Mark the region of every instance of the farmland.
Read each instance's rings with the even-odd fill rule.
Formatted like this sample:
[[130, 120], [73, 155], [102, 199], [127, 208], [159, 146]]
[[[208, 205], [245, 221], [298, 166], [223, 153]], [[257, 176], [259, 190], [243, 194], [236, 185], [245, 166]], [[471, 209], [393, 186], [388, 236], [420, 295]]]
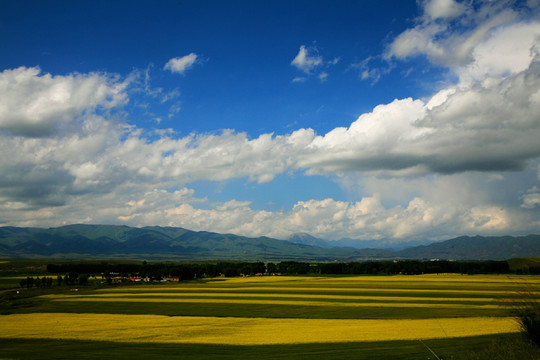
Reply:
[[377, 359], [392, 358], [423, 359], [433, 358], [432, 350], [441, 358], [467, 359], [491, 346], [503, 346], [521, 341], [518, 324], [511, 316], [511, 306], [508, 299], [524, 288], [540, 293], [540, 279], [531, 276], [473, 275], [443, 275], [395, 276], [272, 276], [206, 279], [176, 283], [139, 284], [126, 286], [46, 290], [30, 290], [5, 297], [0, 308], [0, 358], [126, 358], [130, 357], [183, 358], [325, 358]]

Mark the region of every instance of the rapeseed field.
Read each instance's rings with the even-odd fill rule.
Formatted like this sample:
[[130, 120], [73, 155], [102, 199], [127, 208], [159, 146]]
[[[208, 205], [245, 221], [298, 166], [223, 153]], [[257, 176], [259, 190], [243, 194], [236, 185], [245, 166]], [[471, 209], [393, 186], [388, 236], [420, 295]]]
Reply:
[[219, 298], [209, 299], [203, 297], [199, 298], [163, 297], [159, 298], [141, 297], [82, 297], [69, 296], [62, 298], [54, 296], [53, 301], [70, 302], [100, 302], [104, 303], [111, 302], [120, 303], [140, 302], [153, 303], [191, 303], [196, 302], [202, 304], [256, 304], [279, 305], [323, 306], [362, 307], [411, 307], [428, 308], [432, 307], [437, 308], [443, 303], [446, 308], [490, 309], [498, 309], [507, 305], [486, 304], [484, 305], [453, 303], [445, 303], [445, 300], [441, 300], [436, 303], [402, 302], [347, 302], [342, 302], [334, 301], [330, 302], [316, 301], [273, 300], [267, 299], [263, 300], [259, 299], [241, 299]]
[[[525, 286], [532, 292], [540, 292], [540, 279], [533, 277], [440, 274], [423, 276], [287, 276], [205, 279], [197, 281], [173, 284], [140, 284], [44, 294], [33, 297], [31, 302], [0, 316], [0, 344], [31, 342], [35, 344], [69, 344], [75, 349], [81, 344], [91, 342], [102, 344], [154, 344], [156, 352], [164, 346], [188, 346], [194, 359], [203, 346], [237, 347], [234, 349], [270, 346], [301, 346], [304, 352], [316, 344], [327, 345], [330, 352], [334, 345], [343, 350], [345, 344], [359, 348], [372, 346], [359, 344], [401, 344], [400, 352], [421, 341], [461, 343], [475, 343], [486, 337], [510, 336], [519, 332], [519, 325], [511, 316], [508, 299]], [[265, 348], [269, 359], [274, 354], [271, 348]], [[426, 351], [422, 344], [415, 351]]]
[[223, 317], [171, 317], [152, 315], [80, 314], [52, 313], [18, 314], [4, 316], [0, 330], [0, 338], [40, 338], [129, 342], [186, 343], [244, 345], [255, 345], [373, 341], [406, 340], [461, 337], [516, 332], [520, 330], [518, 324], [512, 318], [462, 318], [399, 320], [360, 320], [239, 318]]

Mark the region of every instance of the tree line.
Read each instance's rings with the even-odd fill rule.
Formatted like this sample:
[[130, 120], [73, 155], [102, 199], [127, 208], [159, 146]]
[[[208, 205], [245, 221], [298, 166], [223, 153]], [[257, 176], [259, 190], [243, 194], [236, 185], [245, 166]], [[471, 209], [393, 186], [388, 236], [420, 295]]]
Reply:
[[103, 262], [99, 263], [85, 262], [75, 262], [47, 265], [47, 272], [56, 274], [69, 273], [79, 274], [102, 275], [105, 277], [127, 277], [135, 275], [153, 280], [157, 280], [172, 277], [177, 277], [182, 280], [192, 280], [196, 278], [225, 276], [230, 277], [245, 275], [265, 274], [266, 270], [266, 264], [262, 262], [223, 262], [209, 263], [211, 262], [197, 263], [163, 262], [151, 263], [144, 261], [141, 263], [113, 263]]
[[51, 277], [28, 277], [21, 279], [19, 283], [20, 287], [25, 288], [34, 288], [32, 287], [41, 288], [51, 288], [56, 282], [56, 285], [88, 285], [89, 275], [87, 274], [79, 274], [72, 272], [68, 272], [65, 276], [59, 275], [56, 277], [56, 281]]
[[443, 260], [429, 261], [407, 260], [405, 261], [356, 262], [352, 263], [322, 263], [317, 265], [320, 274], [369, 274], [374, 275], [378, 274], [385, 275], [394, 275], [399, 274], [412, 275], [442, 273], [477, 274], [493, 274], [510, 273], [510, 268], [508, 262], [504, 261], [453, 261]]
[[509, 264], [505, 261], [449, 261], [445, 260], [429, 261], [405, 260], [401, 261], [336, 262], [322, 263], [312, 263], [292, 261], [285, 261], [276, 263], [229, 261], [193, 263], [167, 262], [146, 263], [146, 261], [129, 263], [87, 262], [52, 263], [47, 265], [47, 272], [54, 274], [66, 274], [64, 283], [78, 282], [79, 274], [85, 274], [87, 280], [89, 276], [101, 275], [107, 278], [116, 277], [127, 277], [135, 275], [153, 280], [158, 280], [175, 276], [181, 280], [192, 280], [198, 278], [225, 276], [225, 277], [246, 276], [269, 274], [319, 274], [330, 275], [334, 274], [379, 275], [390, 275], [403, 274], [410, 275], [442, 273], [481, 274], [506, 273], [510, 272]]

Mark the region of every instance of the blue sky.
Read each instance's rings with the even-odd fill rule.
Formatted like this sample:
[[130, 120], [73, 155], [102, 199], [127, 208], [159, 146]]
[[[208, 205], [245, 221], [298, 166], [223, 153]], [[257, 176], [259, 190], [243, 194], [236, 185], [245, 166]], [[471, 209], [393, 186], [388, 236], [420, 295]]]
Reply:
[[191, 229], [283, 238], [294, 232], [306, 232], [325, 239], [350, 238], [388, 243], [440, 239], [466, 234], [520, 234], [540, 231], [540, 73], [538, 59], [540, 30], [539, 1], [474, 1], [430, 0], [422, 1], [25, 1], [0, 3], [0, 142], [4, 156], [0, 163], [0, 225], [51, 226], [74, 223], [182, 226]]

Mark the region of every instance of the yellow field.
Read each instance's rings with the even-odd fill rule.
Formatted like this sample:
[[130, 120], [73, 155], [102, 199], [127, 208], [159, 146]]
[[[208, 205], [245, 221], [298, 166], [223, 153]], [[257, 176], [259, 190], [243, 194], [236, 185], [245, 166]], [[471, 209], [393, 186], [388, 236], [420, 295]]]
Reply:
[[360, 300], [383, 301], [398, 301], [431, 302], [452, 301], [475, 302], [484, 302], [496, 299], [492, 298], [458, 297], [453, 297], [450, 299], [445, 299], [441, 300], [441, 297], [391, 296], [374, 296], [352, 295], [331, 295], [309, 294], [292, 294], [288, 293], [284, 294], [256, 293], [234, 293], [214, 292], [210, 293], [194, 292], [183, 292], [179, 293], [163, 292], [138, 292], [140, 293], [130, 294], [123, 293], [117, 294], [103, 294], [78, 296], [68, 295], [46, 295], [41, 297], [59, 301], [74, 300], [93, 300], [102, 299], [102, 301], [108, 301], [114, 298], [114, 301], [122, 301], [126, 299], [139, 299], [144, 302], [149, 298], [183, 298], [181, 297], [194, 298], [216, 297], [225, 298], [240, 297], [259, 298], [283, 298], [306, 299], [343, 300]]
[[[251, 304], [284, 305], [321, 306], [362, 307], [406, 307], [419, 308], [440, 307], [442, 302], [434, 303], [400, 302], [343, 302], [303, 301], [281, 300], [234, 299], [216, 299], [198, 298], [194, 299], [184, 298], [137, 298], [91, 297], [82, 297], [68, 296], [63, 298], [59, 297], [52, 300], [54, 301], [73, 302], [118, 302], [131, 303], [135, 302], [154, 303], [192, 303], [194, 302], [202, 304]], [[450, 303], [444, 303], [445, 308], [487, 309], [497, 309], [506, 305], [484, 304], [486, 305]]]
[[[509, 293], [507, 290], [493, 290], [471, 289], [446, 289], [442, 290], [438, 289], [410, 288], [395, 288], [391, 287], [387, 288], [375, 287], [357, 287], [353, 288], [345, 287], [320, 287], [312, 286], [308, 287], [298, 286], [290, 287], [280, 286], [254, 286], [232, 287], [215, 287], [209, 286], [205, 287], [195, 286], [187, 286], [182, 288], [176, 287], [160, 287], [162, 286], [153, 289], [144, 287], [140, 288], [119, 288], [115, 290], [120, 293], [132, 292], [137, 293], [137, 292], [168, 291], [179, 292], [192, 290], [203, 291], [226, 291], [230, 292], [247, 291], [255, 291], [270, 290], [274, 292], [281, 291], [295, 291], [326, 292], [330, 291], [335, 292], [355, 292], [359, 293], [373, 291], [388, 293], [390, 292], [401, 293], [409, 293], [413, 292], [422, 293], [439, 293], [476, 294], [487, 294], [496, 295]], [[111, 290], [100, 290], [107, 292]]]
[[281, 282], [288, 283], [292, 285], [296, 282], [306, 283], [307, 282], [313, 283], [322, 282], [357, 282], [366, 283], [373, 282], [377, 284], [388, 283], [416, 284], [424, 282], [449, 283], [453, 282], [462, 283], [509, 283], [514, 284], [519, 282], [540, 284], [540, 278], [517, 275], [476, 275], [472, 276], [457, 274], [425, 274], [423, 275], [396, 275], [390, 276], [368, 275], [336, 277], [314, 277], [310, 278], [294, 276], [253, 277], [245, 278], [241, 277], [226, 279], [227, 283], [231, 284], [236, 283], [240, 284], [251, 283], [264, 283]]
[[38, 338], [84, 340], [102, 340], [120, 342], [191, 343], [206, 344], [253, 345], [348, 342], [394, 340], [408, 340], [458, 337], [515, 332], [520, 331], [517, 324], [512, 318], [462, 318], [399, 320], [345, 320], [323, 319], [278, 319], [256, 318], [206, 317], [171, 317], [154, 315], [80, 314], [51, 313], [17, 314], [3, 316], [1, 321], [0, 338]]
[[540, 293], [540, 277], [494, 276], [468, 276], [443, 274], [418, 276], [345, 276], [341, 277], [287, 276], [214, 279], [174, 284], [143, 284], [59, 293], [37, 296], [35, 300], [36, 308], [32, 313], [23, 313], [0, 316], [0, 339], [31, 339], [90, 340], [124, 343], [159, 343], [237, 345], [260, 345], [359, 342], [365, 343], [375, 341], [442, 339], [520, 332], [518, 324], [510, 315], [508, 302], [502, 301], [526, 286], [530, 291]]
[[288, 276], [237, 278], [214, 281], [205, 284], [189, 283], [175, 285], [143, 286], [134, 286], [112, 289], [108, 288], [85, 294], [74, 293], [62, 295], [49, 295], [40, 297], [54, 302], [69, 303], [79, 302], [90, 303], [122, 303], [126, 305], [130, 303], [167, 304], [197, 303], [206, 306], [214, 304], [248, 305], [297, 306], [379, 308], [421, 308], [470, 309], [497, 309], [508, 308], [509, 304], [500, 300], [508, 295], [510, 290], [520, 284], [539, 286], [538, 279], [512, 276], [467, 276], [451, 274], [439, 275], [407, 276], [364, 276], [342, 277], [292, 277]]

